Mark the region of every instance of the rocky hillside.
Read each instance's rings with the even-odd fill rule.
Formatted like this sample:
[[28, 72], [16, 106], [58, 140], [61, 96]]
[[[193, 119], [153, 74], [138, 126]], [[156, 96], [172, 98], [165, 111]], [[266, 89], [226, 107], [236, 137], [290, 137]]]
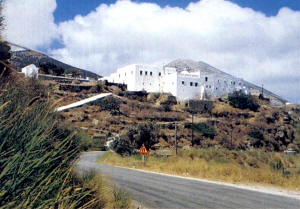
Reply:
[[89, 71], [77, 68], [64, 63], [54, 59], [46, 55], [39, 53], [27, 50], [22, 50], [24, 51], [18, 51], [12, 52], [12, 55], [10, 61], [11, 63], [16, 69], [21, 71], [22, 68], [26, 66], [32, 64], [36, 64], [34, 65], [39, 66], [43, 64], [53, 64], [59, 68], [60, 68], [64, 69], [66, 73], [71, 72], [69, 73], [74, 72], [84, 77], [96, 78], [100, 77], [100, 76], [96, 74]]
[[[171, 67], [175, 67], [178, 71], [188, 70], [186, 71], [199, 71], [212, 74], [217, 74], [221, 76], [234, 78], [235, 77], [231, 75], [220, 70], [205, 63], [200, 61], [198, 62], [191, 60], [181, 59], [177, 59], [168, 64], [167, 66]], [[272, 103], [272, 104], [279, 105], [285, 104], [287, 101], [279, 96], [265, 89], [264, 91], [264, 95], [265, 97], [270, 99]], [[261, 91], [261, 87], [246, 81], [244, 81], [246, 85], [250, 88], [251, 94], [257, 95], [258, 96], [259, 95]]]
[[[256, 148], [268, 151], [283, 151], [289, 148], [300, 150], [300, 106], [292, 106], [273, 107], [268, 101], [253, 97], [253, 100], [259, 104], [258, 110], [254, 111], [247, 109], [241, 109], [233, 107], [227, 99], [217, 99], [212, 106], [205, 104], [201, 111], [193, 111], [184, 104], [177, 104], [176, 99], [170, 95], [164, 94], [149, 94], [145, 92], [127, 92], [118, 86], [110, 85], [100, 82], [88, 84], [65, 84], [47, 81], [53, 101], [61, 101], [58, 106], [65, 105], [104, 92], [112, 92], [116, 97], [102, 101], [69, 110], [62, 113], [62, 121], [69, 126], [78, 127], [91, 137], [91, 143], [95, 145], [94, 148], [105, 141], [113, 139], [117, 136], [127, 140], [138, 137], [141, 131], [149, 131], [153, 143], [151, 149], [160, 149], [174, 147], [175, 141], [176, 126], [178, 127], [177, 131], [178, 145], [181, 148], [193, 146], [206, 148], [209, 147], [225, 147], [229, 149], [238, 149], [242, 150]], [[65, 85], [69, 86], [67, 89]]]

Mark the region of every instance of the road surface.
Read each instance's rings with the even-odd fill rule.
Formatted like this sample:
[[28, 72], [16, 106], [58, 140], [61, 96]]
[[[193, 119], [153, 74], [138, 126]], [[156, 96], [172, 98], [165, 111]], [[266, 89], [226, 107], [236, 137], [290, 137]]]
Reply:
[[116, 184], [128, 190], [136, 200], [140, 202], [147, 207], [152, 208], [168, 208], [172, 209], [181, 208], [224, 208], [263, 209], [273, 209], [277, 208], [296, 209], [300, 209], [300, 200], [288, 197], [248, 190], [225, 185], [203, 182], [190, 179], [179, 178], [174, 176], [169, 176], [144, 172], [136, 170], [117, 167], [96, 163], [96, 159], [105, 152], [88, 152], [82, 154], [78, 163], [78, 169], [83, 172], [92, 169], [99, 170], [103, 173], [109, 175]]

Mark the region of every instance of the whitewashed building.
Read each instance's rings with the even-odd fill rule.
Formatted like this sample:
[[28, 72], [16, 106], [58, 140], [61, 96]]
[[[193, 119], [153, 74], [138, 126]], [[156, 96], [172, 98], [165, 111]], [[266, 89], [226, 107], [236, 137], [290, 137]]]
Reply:
[[117, 69], [116, 72], [107, 77], [102, 78], [102, 80], [106, 80], [110, 82], [117, 83], [126, 84], [129, 91], [139, 91], [143, 90], [150, 92], [170, 93], [178, 98], [178, 99], [183, 100], [197, 98], [202, 99], [206, 96], [217, 97], [225, 95], [234, 91], [242, 90], [247, 93], [247, 89], [243, 83], [243, 79], [238, 79], [231, 76], [218, 75], [213, 73], [209, 73], [201, 72], [201, 70], [195, 71], [190, 71], [184, 70], [179, 72], [174, 67], [160, 67], [151, 65], [133, 64]]
[[24, 73], [26, 77], [38, 77], [38, 71], [39, 69], [33, 64], [31, 64], [23, 68], [22, 69], [22, 73]]

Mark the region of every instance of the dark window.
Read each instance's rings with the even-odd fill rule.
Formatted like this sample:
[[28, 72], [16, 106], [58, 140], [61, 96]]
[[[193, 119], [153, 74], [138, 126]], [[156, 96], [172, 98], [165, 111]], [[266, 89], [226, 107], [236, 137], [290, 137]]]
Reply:
[[150, 76], [152, 76], [152, 72], [150, 72]]
[[145, 71], [145, 72], [146, 77], [148, 72], [146, 71]]
[[207, 82], [208, 81], [208, 77], [205, 77], [205, 81]]
[[193, 82], [190, 82], [190, 86], [193, 86]]
[[184, 83], [186, 82], [182, 81], [182, 85], [186, 84]]
[[233, 85], [237, 84], [235, 83], [237, 82], [233, 82]]
[[142, 73], [144, 72], [140, 71], [140, 75], [144, 74]]
[[195, 84], [195, 87], [199, 86], [198, 85], [197, 81]]
[[119, 77], [120, 79], [120, 75], [119, 73]]
[[126, 77], [126, 72], [125, 75]]
[[216, 89], [217, 90], [218, 90], [217, 86]]
[[161, 76], [161, 72], [159, 72], [159, 76]]

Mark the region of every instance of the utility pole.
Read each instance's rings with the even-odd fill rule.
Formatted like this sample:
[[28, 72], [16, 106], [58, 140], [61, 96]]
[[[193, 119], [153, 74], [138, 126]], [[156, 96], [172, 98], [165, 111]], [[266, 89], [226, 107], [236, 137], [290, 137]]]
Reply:
[[233, 125], [232, 124], [230, 125], [231, 129], [231, 148], [233, 148]]
[[177, 143], [178, 145], [177, 138], [177, 124], [175, 121], [175, 152], [177, 157]]
[[264, 96], [264, 85], [262, 83], [262, 99]]
[[192, 123], [191, 127], [192, 131], [191, 129], [191, 136], [192, 134], [191, 138], [192, 142], [191, 140], [193, 146], [193, 130], [194, 118], [194, 114], [192, 110]]

